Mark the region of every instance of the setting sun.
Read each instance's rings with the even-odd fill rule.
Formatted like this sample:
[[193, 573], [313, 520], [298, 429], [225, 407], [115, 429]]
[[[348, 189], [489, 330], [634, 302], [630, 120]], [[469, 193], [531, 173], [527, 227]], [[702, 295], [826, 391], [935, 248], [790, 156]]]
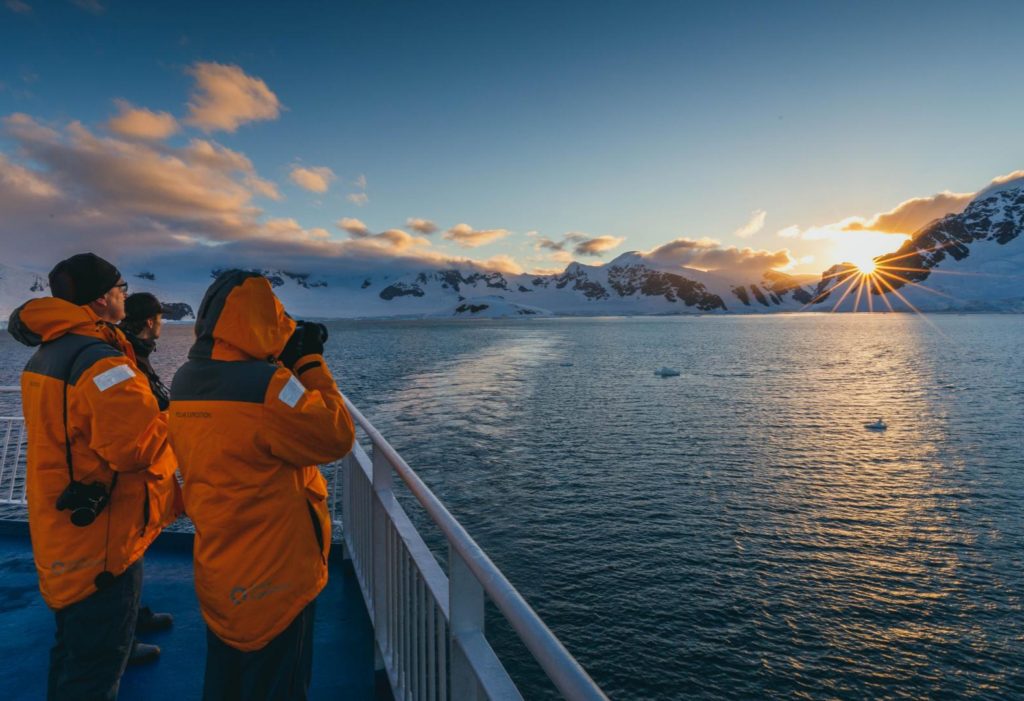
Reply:
[[875, 261], [876, 257], [895, 252], [908, 237], [902, 234], [872, 231], [843, 231], [834, 233], [832, 239], [834, 243], [833, 254], [837, 263], [849, 263], [856, 267], [860, 273], [867, 275], [874, 273], [876, 268]]
[[862, 275], [869, 275], [873, 274], [876, 268], [876, 263], [872, 260], [859, 262], [854, 264]]

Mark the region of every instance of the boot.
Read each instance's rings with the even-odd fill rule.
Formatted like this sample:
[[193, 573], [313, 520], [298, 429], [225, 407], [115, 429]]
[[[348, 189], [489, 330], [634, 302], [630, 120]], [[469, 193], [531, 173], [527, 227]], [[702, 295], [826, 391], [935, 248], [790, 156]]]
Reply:
[[128, 660], [128, 664], [133, 666], [146, 664], [154, 662], [159, 658], [161, 651], [158, 646], [139, 642], [137, 640], [133, 642], [133, 646]]
[[171, 614], [163, 613], [155, 613], [147, 606], [139, 609], [136, 627], [136, 633], [150, 633], [164, 631], [170, 629], [173, 624], [173, 618]]

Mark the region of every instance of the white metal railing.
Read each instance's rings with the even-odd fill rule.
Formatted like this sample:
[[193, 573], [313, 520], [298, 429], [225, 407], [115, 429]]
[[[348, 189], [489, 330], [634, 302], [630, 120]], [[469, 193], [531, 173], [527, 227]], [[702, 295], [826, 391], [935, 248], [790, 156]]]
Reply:
[[[377, 651], [397, 700], [474, 701], [481, 699], [523, 699], [485, 635], [484, 608], [485, 596], [493, 602], [563, 696], [568, 699], [607, 699], [599, 688], [457, 520], [361, 412], [346, 400], [351, 415], [370, 440], [372, 459], [359, 443], [346, 458], [325, 468], [331, 479], [330, 496], [332, 519], [341, 532], [375, 630]], [[22, 416], [1, 416], [0, 421], [0, 504], [25, 505], [24, 422]], [[396, 473], [448, 543], [448, 572], [441, 567], [393, 493], [393, 477]], [[18, 387], [0, 386], [0, 394], [21, 392]]]
[[[10, 415], [0, 415], [0, 505], [26, 505], [26, 483], [23, 457], [25, 453], [25, 424], [22, 416]], [[20, 388], [15, 386], [0, 386], [0, 396], [20, 393]], [[10, 414], [5, 411], [0, 411], [0, 414]]]
[[[346, 400], [350, 414], [370, 439], [372, 459], [359, 444], [342, 462], [344, 487], [342, 512], [344, 539], [374, 627], [378, 651], [397, 699], [462, 700], [523, 698], [484, 634], [484, 596], [493, 602], [562, 695], [568, 699], [606, 699], [604, 694], [456, 519], [357, 408]], [[442, 569], [393, 493], [393, 477], [396, 473], [448, 542], [448, 573]]]

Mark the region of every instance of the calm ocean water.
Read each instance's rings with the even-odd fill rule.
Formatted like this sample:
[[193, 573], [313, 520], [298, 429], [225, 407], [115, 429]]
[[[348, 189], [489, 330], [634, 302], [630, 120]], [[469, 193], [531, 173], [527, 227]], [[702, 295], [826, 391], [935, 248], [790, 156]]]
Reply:
[[[461, 322], [333, 323], [328, 359], [342, 388], [412, 464], [609, 694], [619, 699], [726, 698], [1021, 698], [1024, 694], [1024, 438], [1024, 327], [1019, 316], [931, 316], [861, 314]], [[154, 361], [168, 379], [190, 344], [191, 327], [169, 327]], [[514, 675], [527, 683], [527, 699], [544, 697], [538, 674], [500, 626], [497, 643], [512, 654]], [[0, 335], [0, 384], [14, 384], [29, 351]], [[890, 424], [886, 433], [867, 432], [861, 425], [880, 416]], [[679, 368], [682, 376], [659, 379], [652, 372], [663, 365]]]

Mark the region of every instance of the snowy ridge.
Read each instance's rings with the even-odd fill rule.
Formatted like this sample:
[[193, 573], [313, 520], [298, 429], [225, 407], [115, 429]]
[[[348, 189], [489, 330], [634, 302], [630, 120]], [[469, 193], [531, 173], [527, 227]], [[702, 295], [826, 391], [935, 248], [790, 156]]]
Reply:
[[[875, 310], [887, 310], [887, 302], [899, 310], [908, 308], [906, 302], [923, 311], [991, 311], [1024, 312], [1024, 215], [1024, 180], [1018, 179], [983, 189], [962, 213], [944, 217], [923, 227], [897, 251], [874, 259], [881, 270], [881, 295], [876, 289], [871, 296]], [[844, 277], [840, 266], [835, 266], [827, 272], [814, 293], [821, 298], [816, 305], [830, 309], [836, 305], [836, 293]], [[849, 296], [837, 309], [844, 312], [852, 308], [854, 294]]]
[[[573, 262], [555, 275], [512, 275], [468, 269], [439, 269], [411, 273], [383, 272], [320, 274], [270, 269], [262, 270], [292, 315], [319, 318], [426, 318], [525, 317], [555, 315], [639, 315], [697, 313], [755, 313], [867, 309], [907, 311], [910, 305], [924, 311], [1024, 311], [1024, 196], [1024, 181], [1016, 180], [983, 190], [961, 214], [947, 216], [922, 228], [896, 252], [875, 259], [888, 272], [873, 286], [867, 286], [859, 300], [841, 286], [852, 268], [846, 263], [825, 270], [819, 279], [791, 276], [771, 269], [756, 277], [658, 265], [638, 252], [628, 252], [601, 266]], [[164, 303], [174, 303], [181, 318], [190, 318], [218, 270], [154, 266], [124, 271], [131, 291], [152, 291]], [[45, 274], [0, 263], [0, 320], [30, 297], [48, 294]]]

